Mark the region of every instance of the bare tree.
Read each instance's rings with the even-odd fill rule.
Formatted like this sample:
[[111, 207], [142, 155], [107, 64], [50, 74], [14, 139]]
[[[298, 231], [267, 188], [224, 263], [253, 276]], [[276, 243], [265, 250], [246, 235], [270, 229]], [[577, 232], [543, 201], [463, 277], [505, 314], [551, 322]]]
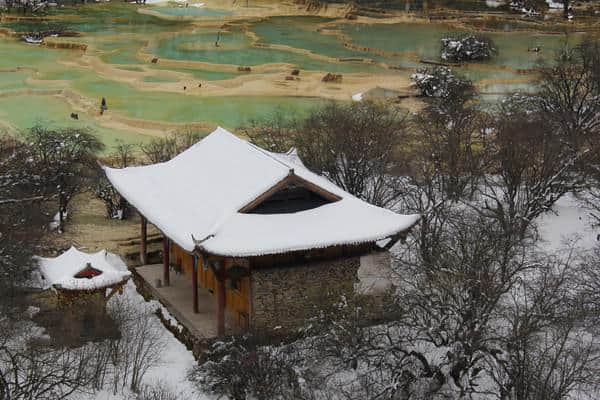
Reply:
[[552, 123], [552, 127], [561, 135], [561, 141], [575, 152], [579, 150], [600, 134], [600, 40], [587, 39], [573, 49], [567, 49], [559, 53], [554, 64], [542, 69], [542, 77], [539, 89], [539, 100], [544, 119]]
[[478, 109], [476, 102], [476, 93], [472, 84], [468, 81], [457, 78], [448, 84], [443, 95], [430, 100], [422, 112], [416, 118], [416, 129], [422, 136], [423, 147], [415, 157], [424, 159], [419, 163], [433, 169], [433, 174], [438, 175], [443, 189], [450, 199], [456, 200], [464, 196], [470, 197], [481, 173], [482, 155], [475, 150], [481, 141], [483, 115]]
[[582, 293], [578, 283], [581, 270], [572, 253], [567, 259], [548, 258], [531, 272], [526, 279], [522, 279], [513, 287], [509, 299], [500, 310], [502, 324], [498, 328], [498, 340], [504, 352], [494, 354], [488, 359], [490, 374], [497, 386], [496, 396], [500, 399], [523, 400], [562, 399], [570, 398], [574, 391], [593, 393], [598, 387], [597, 377], [600, 366], [600, 343], [595, 337], [595, 333], [586, 328], [586, 315], [579, 302]]
[[139, 308], [132, 300], [126, 297], [116, 299], [110, 306], [110, 313], [119, 326], [121, 338], [108, 342], [112, 375], [112, 387], [115, 394], [121, 390], [127, 388], [134, 392], [138, 392], [141, 387], [142, 380], [148, 370], [160, 363], [164, 341], [164, 333], [157, 318], [153, 313], [152, 309], [148, 307]]
[[518, 237], [522, 240], [532, 233], [529, 228], [535, 228], [535, 219], [545, 213], [551, 212], [554, 205], [565, 194], [583, 189], [585, 181], [584, 176], [576, 172], [576, 165], [584, 160], [589, 153], [586, 149], [574, 151], [565, 146], [554, 130], [552, 123], [536, 108], [537, 98], [526, 95], [513, 95], [501, 103], [493, 124], [493, 131], [483, 150], [490, 156], [481, 192], [483, 206], [480, 211], [498, 221], [505, 235]]
[[159, 381], [158, 383], [151, 385], [142, 385], [139, 390], [139, 392], [130, 400], [183, 400], [186, 398], [182, 398], [181, 394], [177, 394], [172, 388], [170, 388], [168, 383], [163, 381]]
[[66, 399], [75, 393], [92, 392], [91, 386], [97, 366], [96, 352], [90, 345], [77, 348], [54, 348], [49, 346], [40, 339], [26, 322], [20, 321], [18, 323], [3, 317], [0, 321], [0, 398], [10, 400], [55, 400]]
[[564, 18], [568, 18], [570, 13], [569, 14], [570, 6], [570, 0], [562, 0], [563, 6], [563, 14]]
[[398, 147], [406, 133], [405, 118], [392, 108], [369, 102], [361, 102], [347, 105], [331, 103], [313, 112], [298, 126], [295, 144], [301, 158], [307, 167], [325, 176], [342, 188], [354, 195], [376, 205], [390, 207], [396, 203], [399, 195], [399, 182], [395, 171], [403, 166], [398, 156]]
[[148, 143], [139, 145], [142, 152], [146, 157], [148, 163], [158, 163], [168, 161], [194, 144], [203, 138], [205, 134], [188, 127], [172, 133], [166, 137], [155, 139]]
[[230, 341], [216, 343], [208, 355], [208, 361], [191, 371], [189, 376], [191, 380], [197, 383], [199, 387], [220, 395], [225, 395], [236, 400], [244, 400], [250, 398], [255, 398], [259, 400], [280, 399], [296, 399], [300, 398], [299, 376], [295, 368], [299, 363], [298, 355], [290, 346], [266, 346], [260, 335], [247, 335], [238, 337], [232, 337]]
[[504, 235], [494, 221], [463, 210], [462, 214], [449, 220], [433, 257], [423, 261], [420, 252], [413, 252], [409, 249], [399, 255], [399, 274], [402, 278], [398, 295], [399, 306], [406, 311], [406, 316], [397, 323], [408, 328], [415, 340], [425, 344], [425, 348], [447, 349], [445, 357], [435, 365], [426, 351], [420, 355], [428, 361], [423, 367], [447, 371], [443, 381], [439, 376], [440, 389], [449, 380], [456, 387], [461, 396], [478, 391], [477, 384], [481, 377], [482, 365], [488, 355], [498, 351], [492, 332], [497, 319], [497, 310], [503, 299], [530, 265], [525, 255], [525, 249], [519, 243]]
[[335, 312], [317, 314], [323, 325], [306, 340], [306, 346], [315, 352], [302, 353], [319, 369], [320, 379], [313, 380], [323, 398], [350, 399], [428, 399], [495, 398], [506, 400], [568, 399], [577, 393], [595, 393], [600, 359], [600, 343], [597, 339], [596, 324], [586, 320], [593, 313], [584, 311], [579, 300], [583, 298], [580, 286], [581, 270], [573, 258], [540, 257], [518, 241], [510, 245], [512, 253], [506, 258], [506, 239], [497, 223], [474, 213], [468, 217], [452, 219], [445, 229], [449, 231], [439, 244], [440, 249], [433, 263], [423, 264], [419, 251], [410, 247], [398, 257], [398, 290], [391, 302], [392, 318], [376, 325], [364, 325], [365, 317], [362, 307], [352, 301], [340, 301]]
[[406, 118], [393, 108], [371, 102], [364, 102], [349, 104], [330, 103], [312, 110], [306, 118], [301, 120], [291, 120], [281, 113], [276, 113], [271, 119], [252, 121], [242, 129], [254, 143], [270, 151], [285, 152], [294, 147], [307, 167], [317, 173], [323, 175], [350, 193], [375, 205], [391, 207], [398, 202], [400, 182], [396, 172], [403, 167], [399, 145], [407, 132]]
[[[94, 194], [105, 203], [106, 209], [106, 218], [126, 219], [129, 216], [130, 210], [129, 204], [123, 196], [110, 184], [103, 171], [99, 168], [95, 186], [94, 187]], [[114, 150], [107, 160], [111, 166], [119, 168], [126, 168], [135, 161], [134, 146], [133, 144], [118, 141], [114, 147]]]
[[29, 273], [35, 265], [31, 258], [36, 249], [36, 242], [43, 233], [47, 220], [42, 206], [43, 202], [52, 198], [47, 196], [39, 176], [39, 170], [30, 150], [29, 146], [13, 138], [4, 135], [0, 140], [0, 319], [2, 315], [13, 318], [21, 314], [17, 302], [22, 285], [29, 277]]
[[424, 110], [415, 117], [413, 125], [420, 145], [418, 150], [407, 153], [407, 172], [401, 180], [400, 199], [399, 207], [405, 212], [421, 214], [421, 218], [413, 231], [423, 262], [431, 263], [439, 249], [438, 244], [447, 231], [446, 225], [455, 216], [463, 212], [461, 201], [470, 202], [483, 176], [487, 156], [481, 149], [485, 141], [486, 115], [479, 110], [475, 104], [476, 92], [469, 82], [458, 79], [454, 83], [447, 85], [443, 95], [429, 100]]
[[95, 155], [105, 147], [92, 133], [85, 129], [63, 128], [45, 128], [40, 125], [36, 125], [27, 132], [26, 137], [32, 150], [32, 154], [39, 170], [39, 175], [47, 194], [51, 194], [56, 196], [58, 203], [59, 227], [60, 231], [64, 230], [64, 215], [67, 210], [67, 206], [74, 195], [88, 188], [92, 179], [95, 175], [93, 171], [96, 165]]
[[295, 146], [295, 138], [297, 121], [291, 118], [283, 111], [278, 109], [270, 118], [264, 119], [255, 119], [250, 121], [244, 126], [240, 128], [243, 133], [250, 138], [251, 142], [269, 151], [280, 153], [285, 153]]

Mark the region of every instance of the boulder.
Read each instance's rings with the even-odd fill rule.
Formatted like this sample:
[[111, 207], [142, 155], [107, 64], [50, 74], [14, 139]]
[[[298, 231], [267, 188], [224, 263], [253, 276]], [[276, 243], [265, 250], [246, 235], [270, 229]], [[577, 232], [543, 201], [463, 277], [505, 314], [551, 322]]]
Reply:
[[328, 73], [322, 78], [322, 82], [341, 83], [342, 83], [342, 74], [336, 74]]

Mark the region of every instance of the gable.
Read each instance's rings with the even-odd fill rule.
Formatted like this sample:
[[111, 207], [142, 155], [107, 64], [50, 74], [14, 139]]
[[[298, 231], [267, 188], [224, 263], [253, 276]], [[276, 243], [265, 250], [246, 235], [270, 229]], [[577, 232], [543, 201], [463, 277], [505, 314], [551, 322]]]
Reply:
[[312, 209], [341, 200], [341, 197], [330, 192], [299, 177], [290, 172], [288, 176], [259, 197], [240, 209], [239, 212], [250, 214], [280, 214], [293, 213]]

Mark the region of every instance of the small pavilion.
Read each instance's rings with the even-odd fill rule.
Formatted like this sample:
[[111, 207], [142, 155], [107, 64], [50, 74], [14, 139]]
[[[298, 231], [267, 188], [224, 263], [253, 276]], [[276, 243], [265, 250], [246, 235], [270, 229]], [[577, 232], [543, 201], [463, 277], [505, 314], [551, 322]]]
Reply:
[[217, 128], [213, 133], [169, 161], [151, 165], [118, 169], [103, 167], [107, 177], [119, 193], [141, 214], [141, 242], [140, 257], [143, 265], [147, 263], [146, 244], [147, 222], [153, 223], [163, 235], [163, 285], [169, 285], [171, 271], [182, 272], [192, 282], [192, 291], [189, 295], [194, 311], [198, 313], [198, 291], [207, 291], [214, 299], [218, 334], [223, 335], [227, 329], [292, 329], [309, 316], [319, 298], [334, 291], [352, 291], [357, 279], [357, 271], [364, 262], [373, 263], [372, 255], [389, 260], [380, 256], [399, 240], [404, 239], [411, 228], [419, 219], [419, 215], [403, 215], [366, 203], [306, 168], [294, 151], [284, 154], [269, 152], [241, 139], [222, 128]]
[[38, 263], [44, 289], [53, 289], [65, 296], [89, 295], [93, 293], [97, 293], [107, 300], [117, 291], [122, 291], [122, 287], [127, 281], [131, 275], [119, 257], [104, 250], [91, 254], [82, 252], [72, 246], [70, 249], [55, 258], [35, 257]]
[[56, 334], [51, 335], [56, 343], [84, 343], [88, 340], [103, 339], [114, 336], [118, 331], [118, 327], [107, 312], [106, 306], [109, 299], [117, 293], [123, 293], [123, 287], [130, 278], [131, 274], [121, 259], [116, 255], [103, 250], [90, 254], [72, 247], [57, 257], [53, 258], [36, 257], [41, 277], [42, 288], [48, 290], [48, 301], [43, 302], [44, 312], [39, 315], [38, 323]]

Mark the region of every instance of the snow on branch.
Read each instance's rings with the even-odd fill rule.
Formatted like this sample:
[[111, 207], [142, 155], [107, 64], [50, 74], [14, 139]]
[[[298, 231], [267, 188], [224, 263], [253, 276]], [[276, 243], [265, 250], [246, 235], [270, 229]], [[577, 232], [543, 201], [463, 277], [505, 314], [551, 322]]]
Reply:
[[461, 61], [484, 60], [491, 58], [497, 51], [491, 39], [479, 36], [468, 34], [470, 35], [456, 36], [449, 36], [441, 39], [442, 47], [441, 59], [449, 61]]

